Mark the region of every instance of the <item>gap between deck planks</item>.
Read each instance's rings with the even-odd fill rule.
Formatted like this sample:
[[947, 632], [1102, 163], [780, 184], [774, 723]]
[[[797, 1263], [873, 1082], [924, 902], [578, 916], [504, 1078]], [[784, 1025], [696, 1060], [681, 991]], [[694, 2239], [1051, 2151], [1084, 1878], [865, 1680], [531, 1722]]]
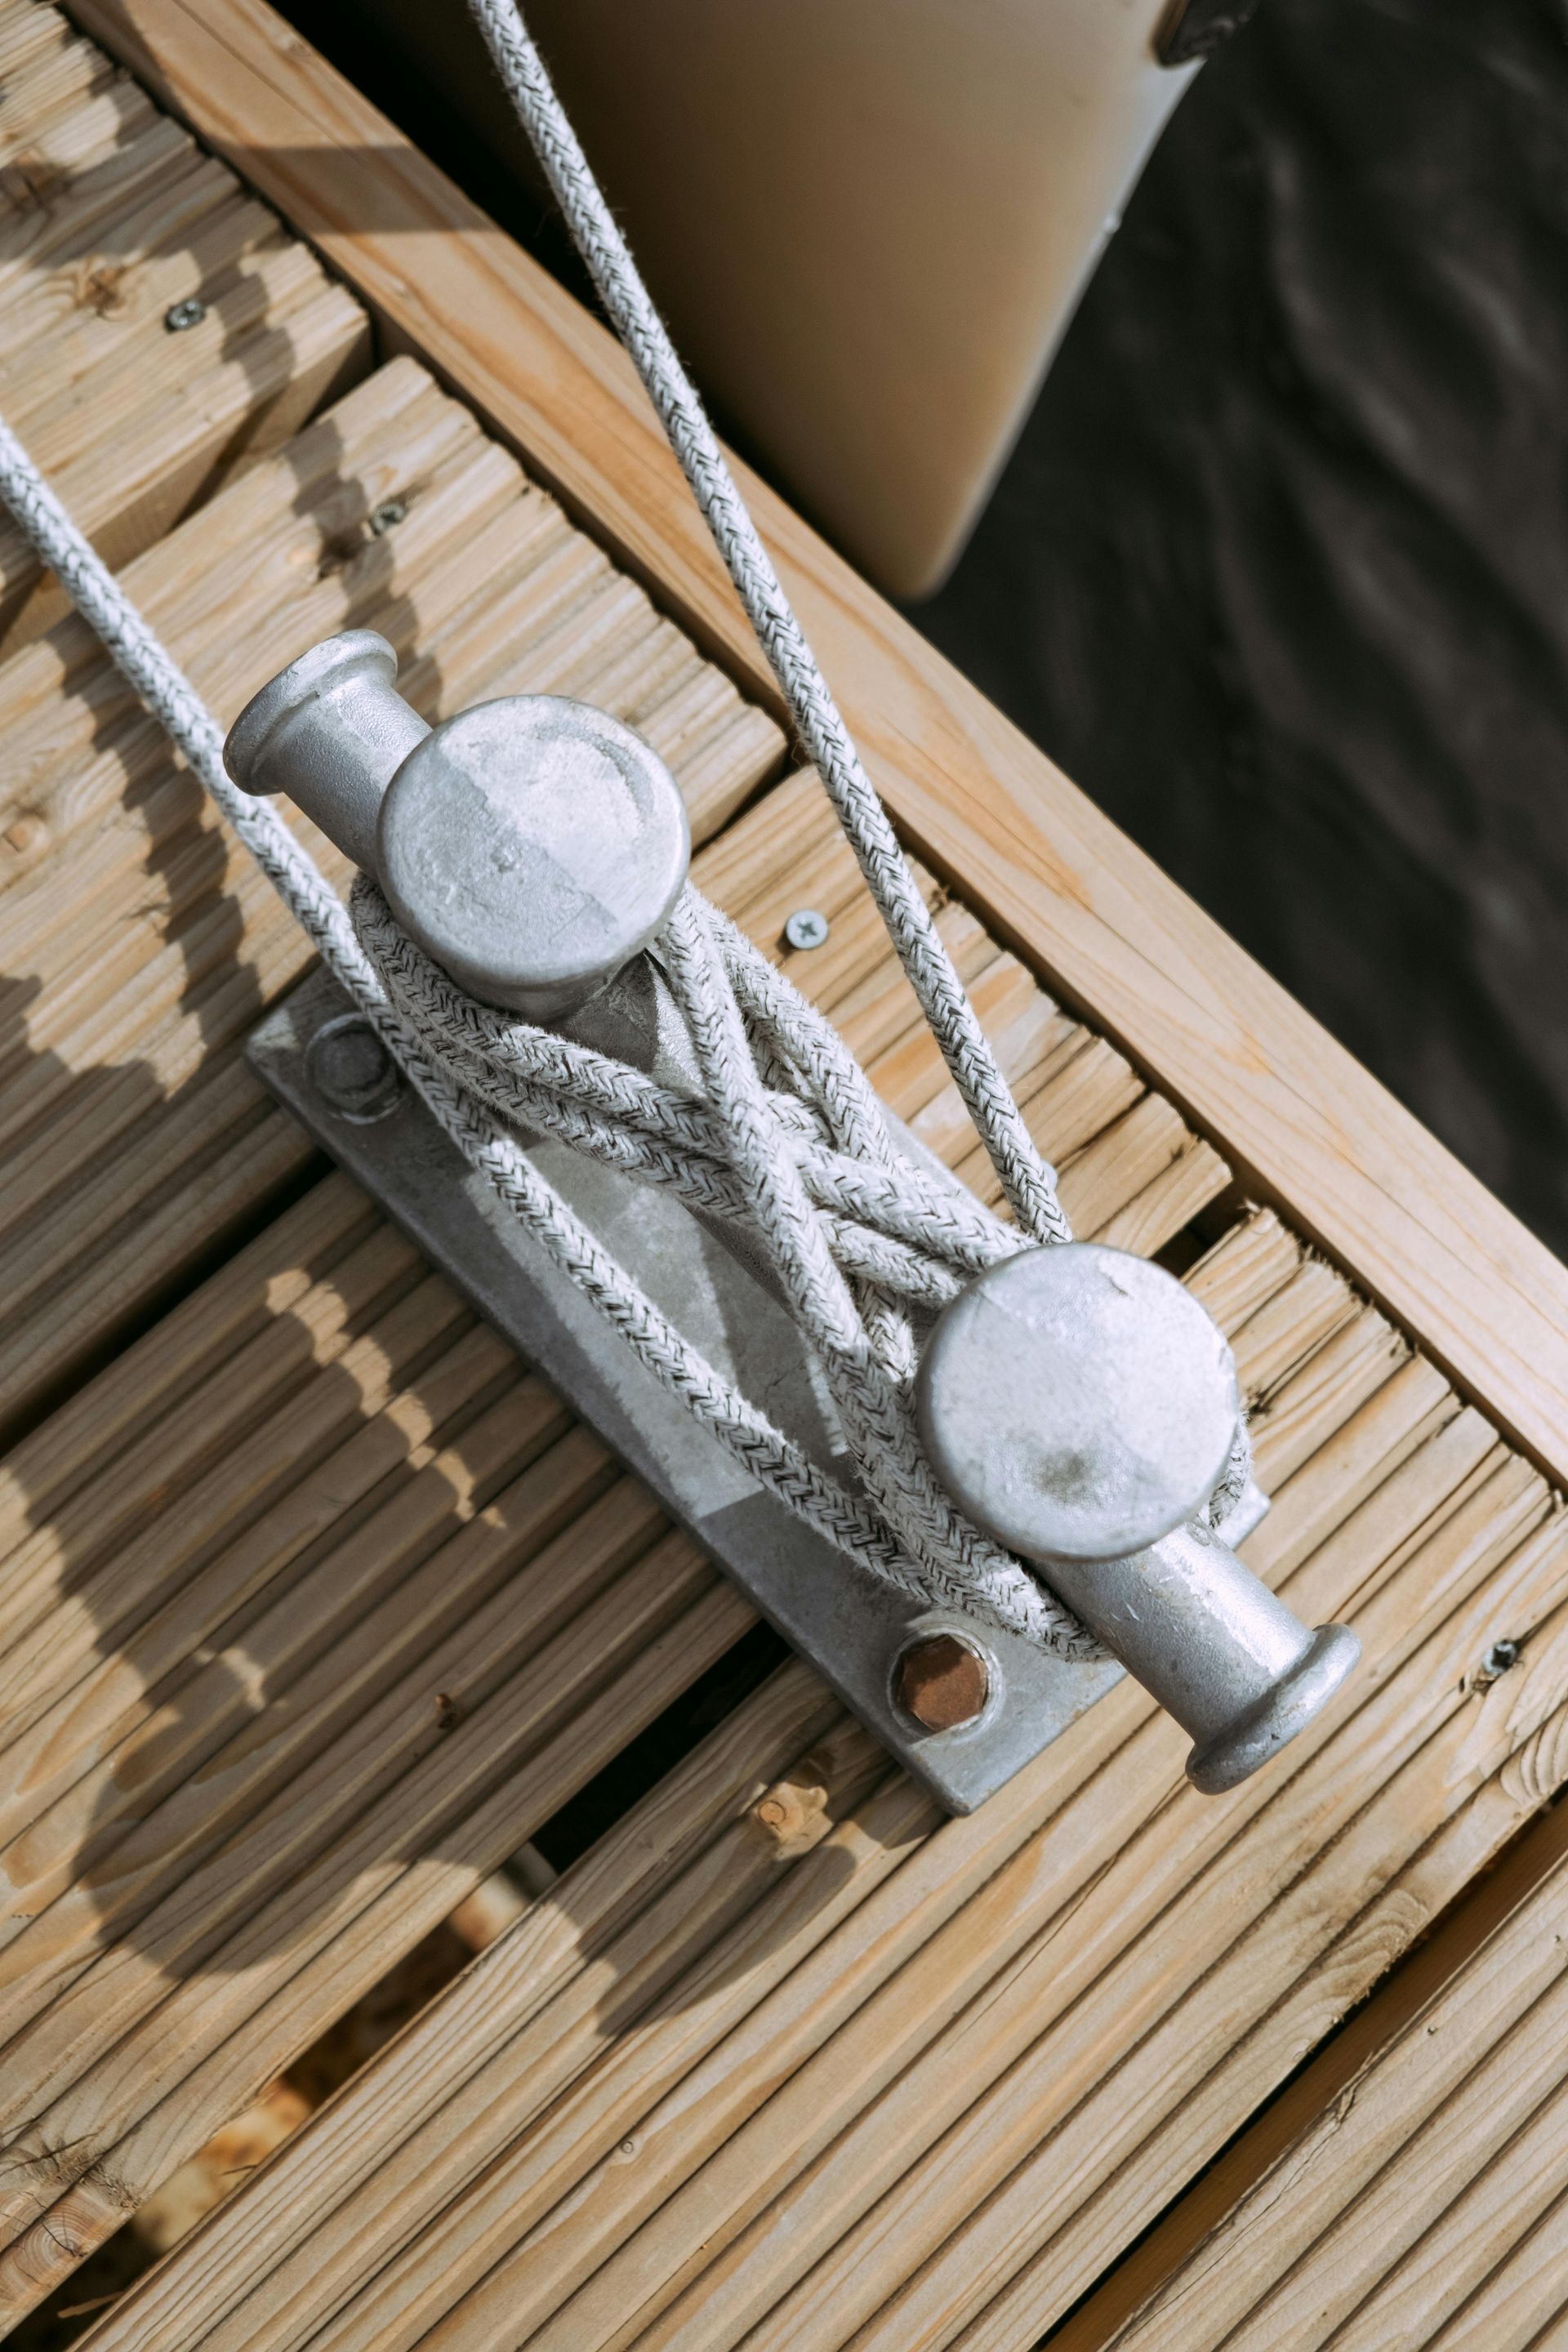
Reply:
[[1537, 1823], [1110, 2278], [1049, 2341], [1060, 2352], [1258, 2352], [1283, 2342], [1310, 2352], [1394, 2343], [1439, 2347], [1446, 2352], [1539, 2352], [1563, 2342], [1568, 2292], [1568, 2057], [1563, 1956], [1568, 1941], [1568, 1811], [1560, 1805]]
[[[1380, 1961], [1529, 1796], [1502, 1796], [1478, 1754], [1468, 1776], [1407, 1769], [1378, 1804], [1383, 1886], [1344, 1785], [1352, 1753], [1394, 1736], [1415, 1760], [1445, 1723], [1412, 1721], [1411, 1682], [1451, 1692], [1458, 1676], [1410, 1674], [1424, 1633], [1458, 1663], [1476, 1639], [1485, 1569], [1510, 1556], [1522, 1586], [1563, 1591], [1562, 1537], [1539, 1489], [1426, 1366], [1392, 1352], [1376, 1318], [1330, 1293], [1269, 1219], [1222, 1242], [1196, 1282], [1233, 1318], [1247, 1381], [1282, 1406], [1263, 1445], [1268, 1474], [1282, 1475], [1268, 1571], [1360, 1590], [1380, 1683], [1304, 1775], [1228, 1812], [1178, 1791], [1180, 1738], [1131, 1690], [1121, 1691], [972, 1822], [936, 1825], [924, 1801], [896, 1780], [847, 1803], [831, 1750], [802, 1759], [772, 1818], [804, 1824], [797, 1874], [736, 1922], [729, 1905], [761, 1821], [725, 1832], [731, 1797], [706, 1756], [650, 1799], [166, 2268], [94, 2341], [292, 2346], [329, 2322], [333, 2345], [413, 2343], [458, 2302], [432, 2341], [552, 2344], [753, 2342], [841, 2344], [910, 2260], [908, 2213], [882, 2232], [879, 2273], [853, 2225], [904, 2168], [904, 2195], [955, 2200], [960, 2219], [1007, 2149], [994, 2111], [1022, 2102], [1031, 2142], [1057, 2100], [1089, 2099], [1091, 2140], [1117, 2132], [1119, 2103], [1104, 2042], [1137, 2021], [1117, 1977], [1134, 1960], [1145, 2007], [1202, 1986], [1254, 1908], [1284, 1949], [1196, 2038], [1201, 2069], [1241, 2002], [1268, 2011], [1279, 1971], [1348, 1938], [1337, 1981], [1306, 1983], [1309, 2011]], [[1345, 1891], [1289, 1888], [1307, 1823], [1337, 1805], [1346, 1834], [1319, 1860]], [[1382, 1333], [1354, 1389], [1310, 1381], [1315, 1357]], [[658, 1827], [683, 1806], [704, 1851], [677, 1877]], [[1049, 2030], [1101, 1970], [1099, 2032]], [[761, 1748], [795, 1669], [750, 1705]], [[979, 2097], [961, 2163], [942, 2149], [943, 2125]], [[1423, 1872], [1418, 1850], [1447, 1816], [1448, 1853]], [[1169, 1948], [1158, 1929], [1171, 1900], [1186, 1915]], [[1358, 1887], [1370, 1917], [1343, 1916], [1346, 1893]], [[1300, 1386], [1315, 1387], [1315, 1412], [1289, 1409]], [[1195, 2037], [1189, 2003], [1176, 2038]]]
[[[1321, 1298], [1310, 1298], [1307, 1303], [1307, 1310], [1310, 1310], [1310, 1320], [1305, 1328], [1313, 1336], [1321, 1334], [1327, 1322], [1331, 1322], [1331, 1318], [1326, 1318]], [[1278, 1244], [1274, 1248], [1274, 1277], [1279, 1277], [1279, 1256], [1282, 1255]], [[1284, 1257], [1287, 1263], [1293, 1263], [1294, 1252], [1284, 1248]], [[1301, 1324], [1298, 1324], [1298, 1334], [1300, 1334]], [[179, 1531], [174, 1531], [176, 1537], [179, 1541]], [[1257, 1251], [1249, 1251], [1255, 1257]], [[139, 1388], [143, 1388], [143, 1383], [139, 1383]], [[1306, 1289], [1312, 1289], [1309, 1283]], [[1268, 1369], [1267, 1363], [1262, 1369]], [[1250, 1249], [1250, 1241], [1247, 1247]]]
[[[348, 2153], [330, 2169], [335, 2224], [288, 2264], [267, 2202], [337, 2145], [330, 2115], [98, 2333], [127, 2342], [205, 2340], [216, 2292], [226, 2341], [294, 2342], [327, 2297], [346, 2342], [429, 2319], [443, 2341], [767, 2343], [1022, 2341], [1124, 2244], [1553, 1782], [1563, 1680], [1562, 1531], [1543, 1486], [1346, 1286], [1265, 1217], [1234, 1226], [1194, 1277], [1238, 1339], [1267, 1477], [1286, 1485], [1255, 1556], [1308, 1609], [1353, 1608], [1373, 1657], [1367, 1684], [1279, 1777], [1212, 1810], [1179, 1787], [1179, 1742], [1134, 1692], [1119, 1691], [976, 1824], [942, 1825], [794, 1667], [732, 1720], [729, 1768], [678, 1774], [408, 2039], [424, 2106], [377, 2068], [402, 2205]], [[747, 1614], [337, 1179], [326, 1179], [23, 1444], [11, 1463], [16, 1795], [5, 1859], [40, 1909], [0, 1954], [15, 2000], [37, 2016], [12, 2079], [28, 2130], [10, 2152], [6, 2280], [20, 2304], [48, 2282], [741, 1631]], [[299, 943], [226, 853], [148, 725], [69, 626], [0, 670], [0, 716], [25, 755], [6, 825], [14, 886], [1, 903], [38, 982], [4, 1149], [22, 1208], [10, 1264], [34, 1319], [13, 1360], [24, 1415], [182, 1288], [312, 1165], [235, 1058], [254, 1011], [300, 968]], [[352, 614], [418, 646], [428, 704], [568, 678], [645, 727], [714, 824], [779, 770], [780, 737], [405, 362], [144, 556], [132, 580], [225, 711], [291, 652]], [[1228, 1184], [1224, 1160], [950, 901], [940, 917], [1085, 1231], [1156, 1249]], [[937, 1149], [966, 1148], [951, 1092], [807, 780], [781, 786], [707, 852], [702, 878], [771, 947], [790, 904], [832, 902], [833, 947], [795, 967]], [[482, 2073], [498, 2036], [527, 2037], [536, 2009], [563, 2077], [548, 2114]], [[1506, 1707], [1465, 1685], [1500, 1608], [1539, 1636]], [[679, 1823], [656, 1880], [637, 1845], [667, 1802]], [[511, 2199], [470, 2177], [480, 2147]]]
[[[429, 1570], [397, 1586], [395, 1602], [371, 1613], [307, 1671], [343, 1619], [372, 1605], [374, 1582], [405, 1570], [408, 1545], [428, 1545], [431, 1516], [386, 1478], [410, 1443], [439, 1527], [457, 1501], [482, 1502], [484, 1488], [544, 1441], [553, 1425], [521, 1416], [513, 1392], [471, 1424], [457, 1454], [435, 1453], [428, 1437], [438, 1416], [426, 1389], [444, 1381], [448, 1415], [499, 1376], [494, 1344], [458, 1329], [458, 1344], [437, 1360], [419, 1394], [394, 1395], [405, 1350], [436, 1347], [454, 1313], [435, 1282], [416, 1283], [360, 1350], [341, 1346], [343, 1304], [316, 1305], [310, 1316], [342, 1395], [335, 1412], [319, 1392], [279, 1412], [261, 1464], [223, 1427], [188, 1430], [172, 1462], [156, 1447], [169, 1432], [156, 1429], [135, 1444], [155, 1451], [161, 1507], [142, 1544], [118, 1541], [125, 1503], [124, 1455], [115, 1460], [98, 1511], [78, 1509], [78, 1574], [97, 1551], [104, 1569], [79, 1587], [88, 1606], [39, 1616], [38, 1647], [15, 1641], [11, 1769], [26, 1787], [26, 1822], [9, 1856], [18, 1897], [45, 1906], [35, 1928], [23, 1927], [1, 1966], [14, 2018], [25, 2004], [43, 2002], [39, 2024], [9, 2070], [10, 2085], [37, 2104], [66, 2068], [70, 2092], [33, 2131], [40, 2145], [80, 2137], [71, 2115], [92, 2115], [96, 2140], [106, 2127], [100, 2084], [77, 2093], [74, 2073], [124, 2032], [127, 2011], [106, 2004], [104, 1971], [90, 1957], [108, 1921], [145, 1938], [150, 1915], [160, 1940], [151, 1972], [113, 1961], [107, 1978], [132, 2005], [153, 2003], [156, 2036], [166, 2036], [170, 2021], [157, 2008], [158, 1975], [205, 1960], [234, 1902], [236, 1862], [247, 1864], [237, 1893], [245, 1897], [307, 1839], [319, 1842], [332, 1830], [319, 1751], [346, 1711], [350, 1718], [414, 1654], [420, 1690], [450, 1684], [465, 1696], [505, 1667], [507, 1646], [536, 1635], [510, 1590], [489, 1619], [465, 1627], [450, 1660], [425, 1655], [434, 1621], [483, 1599], [508, 1550], [532, 1538], [521, 1496], [528, 1477], [481, 1517], [500, 1524], [488, 1544], [469, 1544], [464, 1560], [438, 1554]], [[1162, 1142], [1154, 1152], [1096, 1154], [1092, 1143], [1067, 1165], [1081, 1169], [1079, 1213], [1095, 1224], [1155, 1195], [1193, 1155]], [[946, 1079], [930, 1042], [911, 1057], [906, 1037], [917, 1016], [889, 985], [869, 988], [859, 980], [865, 1014], [905, 1064], [895, 1097], [914, 1118], [940, 1105]], [[353, 1777], [355, 1748], [370, 1746], [376, 1769], [434, 1735], [435, 1719], [396, 1688], [367, 1730], [358, 1722], [349, 1744], [346, 1798], [359, 1802], [366, 1784]], [[201, 1560], [211, 1535], [241, 1503], [271, 1504], [256, 1525], [160, 1612], [157, 1606], [171, 1561]], [[119, 2210], [94, 2179], [43, 2235], [83, 2242]], [[352, 1255], [336, 1283], [411, 1283], [407, 1251], [377, 1236], [362, 1276]], [[277, 1801], [276, 1845], [251, 1810], [284, 1770], [313, 1761], [308, 1801]], [[132, 1394], [146, 1396], [150, 1361], [206, 1299], [203, 1293], [124, 1360]], [[245, 1702], [258, 1682], [280, 1690], [286, 1721], [258, 1751]], [[322, 1559], [304, 1548], [363, 1493], [382, 1507]], [[970, 919], [942, 913], [976, 974], [1016, 968], [988, 947]], [[46, 1538], [34, 1576], [15, 1579], [17, 1606], [47, 1607], [58, 1545]], [[790, 870], [768, 802], [736, 836], [755, 848], [759, 831], [773, 832], [774, 852], [763, 857], [770, 889]], [[334, 1451], [313, 1480], [310, 1452], [340, 1436], [342, 1420], [382, 1406], [386, 1421]], [[249, 1820], [246, 1855], [220, 1852], [205, 1879], [197, 1867], [204, 1848], [237, 1816]], [[828, 845], [787, 805], [784, 832], [820, 872]], [[1040, 1010], [1026, 1034], [1047, 1034], [1058, 1049], [1086, 1040], [1032, 992]], [[48, 1423], [29, 1450], [79, 1466], [83, 1449]], [[590, 1523], [574, 1533], [578, 1576], [603, 1577]], [[89, 1390], [70, 1414], [114, 1428], [115, 1407]], [[199, 2138], [225, 2107], [187, 2109], [176, 2127]], [[91, 1893], [74, 1892], [68, 1882], [86, 1839], [92, 1853]], [[605, 1477], [601, 1455], [588, 1448], [570, 1494]], [[14, 1478], [20, 1494], [50, 1492], [46, 1475], [19, 1465]], [[136, 2174], [121, 2147], [110, 2166], [119, 2199]], [[202, 2006], [199, 1988], [184, 2002], [183, 2041], [195, 2053], [200, 2045], [188, 2012]], [[152, 2132], [153, 2177], [179, 2155]], [[397, 1926], [406, 1937], [427, 1922], [405, 1901]], [[1048, 1143], [1049, 1088], [1035, 1096], [1035, 1115]], [[194, 1644], [207, 1664], [170, 1685]], [[231, 2105], [237, 2090], [229, 2074], [205, 2095]], [[727, 902], [744, 918], [748, 895], [733, 875]], [[1186, 1213], [1173, 1193], [1158, 1231], [1166, 1232]], [[254, 1374], [237, 1383], [240, 1403], [254, 1410]], [[216, 1465], [194, 1479], [183, 1511], [180, 1490], [217, 1448]], [[261, 1615], [245, 1613], [259, 1584], [272, 1605]], [[395, 1818], [406, 1829], [411, 1797], [399, 1787]], [[237, 1717], [242, 1728], [216, 1756], [213, 1745]], [[279, 2057], [273, 2042], [249, 2062], [266, 2071]], [[85, 1967], [85, 1991], [73, 2000], [64, 1988]], [[1209, 1155], [1209, 1192], [1226, 1181], [1224, 1169]], [[313, 1591], [300, 1591], [300, 1567], [319, 1569]], [[1109, 1114], [1118, 1109], [1126, 1089], [1118, 1082], [1105, 1098]], [[232, 1633], [227, 1648], [211, 1655], [226, 1615]], [[175, 1339], [182, 1390], [192, 1372]], [[120, 2040], [111, 2063], [123, 2073], [127, 2049]], [[143, 1690], [163, 1693], [161, 1709], [141, 1700]], [[590, 1622], [583, 1640], [602, 1642], [602, 1625]], [[184, 1432], [183, 1397], [169, 1418]], [[552, 1658], [549, 1672], [559, 1677], [569, 1659]], [[580, 1438], [556, 1449], [584, 1454]], [[1018, 1024], [1016, 988], [1005, 1000]], [[500, 1720], [518, 1711], [514, 1690]], [[180, 1783], [199, 1764], [199, 1782]], [[100, 1656], [111, 1636], [118, 1654]], [[298, 1939], [288, 1960], [300, 1967]]]

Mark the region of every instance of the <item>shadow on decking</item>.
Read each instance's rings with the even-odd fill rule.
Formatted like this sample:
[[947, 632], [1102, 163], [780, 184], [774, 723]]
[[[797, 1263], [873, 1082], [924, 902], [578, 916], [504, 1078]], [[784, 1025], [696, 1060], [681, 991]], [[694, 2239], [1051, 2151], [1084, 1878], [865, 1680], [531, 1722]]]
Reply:
[[[0, 1931], [0, 2011], [5, 2032], [0, 2200], [17, 2277], [60, 2275], [178, 2159], [180, 2134], [126, 2144], [200, 2063], [228, 2066], [225, 2049], [381, 1888], [405, 1873], [423, 1902], [405, 1940], [427, 1924], [430, 1878], [456, 1903], [476, 1872], [470, 1819], [490, 1801], [526, 1836], [531, 1747], [508, 1747], [436, 1817], [410, 1829], [399, 1794], [449, 1738], [504, 1706], [510, 1663], [479, 1661], [465, 1685], [434, 1686], [450, 1549], [494, 1506], [503, 1516], [495, 1558], [451, 1602], [497, 1626], [500, 1661], [513, 1603], [542, 1648], [571, 1620], [529, 1573], [613, 1473], [587, 1475], [571, 1507], [504, 1525], [504, 1493], [540, 1464], [563, 1428], [513, 1367], [453, 1387], [453, 1358], [477, 1343], [473, 1318], [455, 1306], [407, 1337], [433, 1279], [363, 1212], [348, 1214], [297, 1284], [290, 1255], [268, 1267], [264, 1235], [281, 1207], [318, 1204], [321, 1165], [307, 1147], [198, 1234], [156, 1235], [159, 1209], [235, 1136], [276, 1139], [281, 1118], [237, 1067], [241, 1043], [265, 1003], [220, 838], [156, 734], [67, 622], [48, 640], [68, 668], [63, 700], [90, 713], [84, 743], [37, 763], [74, 776], [110, 758], [123, 779], [114, 805], [49, 813], [0, 912], [23, 956], [6, 987], [3, 1124], [17, 1428], [68, 1402], [81, 1451], [62, 1467], [56, 1419], [16, 1456], [18, 1572], [11, 1590], [0, 1821], [10, 1907]], [[540, 1833], [551, 1856], [566, 1863], [778, 1658], [778, 1645], [759, 1636]], [[350, 467], [316, 465], [293, 510], [322, 524], [319, 562], [343, 573], [353, 616], [412, 643], [420, 615], [389, 589], [393, 551]], [[765, 1910], [727, 1956], [727, 1919], [709, 1912], [675, 1935], [663, 1971], [603, 2000], [609, 2025], [753, 1965], [773, 1932]], [[132, 925], [106, 888], [102, 913], [60, 905], [50, 866], [129, 814], [146, 837]], [[257, 1277], [221, 1342], [168, 1370], [164, 1318], [184, 1297], [199, 1317], [203, 1276], [255, 1236]], [[153, 954], [178, 954], [165, 1022], [190, 1024], [181, 1071], [114, 1051], [116, 1029]], [[836, 1845], [789, 1857], [778, 1937], [831, 1903], [854, 1864]], [[254, 2053], [225, 2075], [231, 2112], [321, 2025], [322, 1992], [299, 2016], [255, 2035]], [[384, 1947], [353, 1958], [333, 1997], [345, 2008], [397, 1951], [397, 1926]], [[887, 1768], [847, 1754], [820, 1827]], [[584, 1599], [661, 1543], [652, 1515]], [[93, 973], [124, 953], [128, 968], [98, 1002]], [[420, 667], [432, 703], [444, 688], [438, 648]], [[111, 1436], [93, 1440], [93, 1412], [112, 1394]], [[232, 1415], [233, 1386], [250, 1379], [254, 1402]], [[494, 1427], [512, 1412], [521, 1432], [509, 1449]], [[162, 938], [135, 945], [152, 908]], [[379, 1744], [351, 1769], [367, 1726]], [[285, 1524], [306, 1487], [314, 1509]], [[191, 2100], [197, 2138], [214, 2118]]]

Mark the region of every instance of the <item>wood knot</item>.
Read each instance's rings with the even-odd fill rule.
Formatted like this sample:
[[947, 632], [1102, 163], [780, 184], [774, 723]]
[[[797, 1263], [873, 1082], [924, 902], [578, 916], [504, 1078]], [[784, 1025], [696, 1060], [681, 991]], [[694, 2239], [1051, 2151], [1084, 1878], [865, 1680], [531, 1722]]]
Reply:
[[801, 1851], [818, 1842], [830, 1825], [826, 1811], [828, 1790], [821, 1783], [784, 1780], [774, 1784], [752, 1808], [752, 1818], [772, 1848], [780, 1854]]
[[100, 259], [93, 263], [79, 265], [74, 278], [73, 300], [77, 307], [92, 310], [100, 318], [108, 319], [119, 316], [127, 308], [128, 297], [123, 285], [131, 266], [126, 262], [114, 263]]
[[12, 874], [34, 863], [47, 850], [50, 835], [47, 822], [36, 812], [23, 812], [12, 818], [0, 835], [7, 854], [5, 866]]
[[67, 174], [60, 165], [32, 152], [22, 152], [0, 170], [0, 196], [12, 210], [47, 210], [51, 201], [65, 184]]

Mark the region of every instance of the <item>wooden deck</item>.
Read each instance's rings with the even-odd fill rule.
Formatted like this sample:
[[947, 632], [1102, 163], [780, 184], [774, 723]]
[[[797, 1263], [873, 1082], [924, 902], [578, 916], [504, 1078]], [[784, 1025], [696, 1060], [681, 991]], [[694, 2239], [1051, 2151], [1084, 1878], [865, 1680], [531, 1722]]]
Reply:
[[[1561, 1953], [1568, 1937], [1568, 1821], [1559, 1806], [1333, 2043], [1058, 2340], [1062, 2348], [1111, 2343], [1121, 2352], [1191, 2352], [1220, 2343], [1247, 2352], [1289, 2344], [1358, 2352], [1398, 2343], [1474, 2352], [1517, 2346], [1558, 2352], [1568, 2339], [1563, 2306], [1568, 2277], [1568, 2008]], [[1156, 2289], [1122, 2329], [1112, 2323], [1153, 2282]]]
[[[1554, 1813], [1403, 1971], [1397, 1962], [1555, 1794], [1568, 1769], [1568, 1526], [1557, 1494], [1561, 1272], [1410, 1125], [1225, 950], [1188, 1007], [1236, 988], [1234, 1015], [1163, 1053], [1176, 897], [1128, 851], [1113, 877], [1155, 1012], [1099, 947], [1073, 855], [1100, 822], [1060, 789], [976, 857], [929, 774], [894, 793], [942, 924], [1081, 1233], [1167, 1255], [1233, 1337], [1274, 1508], [1247, 1554], [1304, 1616], [1352, 1621], [1367, 1662], [1343, 1699], [1272, 1769], [1219, 1801], [1187, 1788], [1177, 1728], [1124, 1684], [972, 1820], [945, 1822], [798, 1663], [771, 1664], [738, 1597], [264, 1095], [240, 1058], [246, 1031], [306, 967], [300, 939], [82, 629], [0, 533], [0, 916], [10, 1008], [4, 1102], [0, 1736], [0, 2309], [19, 2318], [501, 1864], [593, 1790], [596, 1832], [512, 1928], [88, 2332], [94, 2347], [496, 2347], [674, 2352], [1023, 2352], [1058, 2326], [1073, 2345], [1468, 2343], [1523, 2350], [1568, 2295], [1552, 2237], [1513, 2228], [1568, 2188], [1551, 2021], [1563, 1902]], [[795, 775], [774, 710], [674, 514], [643, 420], [624, 425], [620, 522], [572, 470], [574, 423], [591, 443], [618, 382], [584, 323], [490, 230], [458, 248], [511, 307], [489, 339], [565, 337], [537, 449], [448, 347], [437, 383], [373, 276], [322, 228], [322, 171], [402, 174], [398, 301], [439, 319], [446, 252], [406, 208], [427, 170], [254, 0], [82, 6], [354, 282], [347, 288], [49, 6], [0, 0], [0, 408], [57, 478], [222, 718], [305, 645], [351, 623], [384, 630], [429, 714], [507, 690], [580, 693], [647, 733], [688, 794], [702, 883], [834, 1017], [895, 1109], [978, 1185], [972, 1138], [814, 779]], [[1255, 1088], [1319, 1144], [1271, 1153], [1255, 1111], [1228, 1122], [1237, 1024], [1248, 1023]], [[886, 620], [880, 752], [912, 720]], [[833, 919], [825, 949], [785, 955], [784, 917], [808, 903]], [[250, 55], [268, 58], [268, 121], [238, 139]], [[349, 146], [280, 121], [297, 82]], [[1028, 908], [1053, 871], [1068, 912], [1044, 945]], [[1507, 2101], [1465, 2090], [1500, 2052]], [[174, 331], [168, 306], [199, 290], [205, 317]], [[1438, 2217], [1464, 2208], [1460, 2268]]]

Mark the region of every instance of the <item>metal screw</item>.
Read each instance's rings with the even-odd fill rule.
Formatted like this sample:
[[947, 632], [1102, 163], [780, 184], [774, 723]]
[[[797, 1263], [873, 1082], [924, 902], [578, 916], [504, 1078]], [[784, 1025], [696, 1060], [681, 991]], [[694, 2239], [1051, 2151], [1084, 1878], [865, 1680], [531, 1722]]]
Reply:
[[921, 1638], [909, 1645], [898, 1660], [894, 1678], [894, 1694], [900, 1708], [930, 1732], [952, 1730], [976, 1720], [984, 1711], [989, 1696], [989, 1674], [984, 1659], [952, 1634], [940, 1633]]
[[1521, 1645], [1517, 1640], [1504, 1638], [1494, 1642], [1486, 1652], [1481, 1662], [1477, 1682], [1491, 1683], [1508, 1672], [1520, 1659]]
[[361, 1014], [342, 1015], [323, 1024], [312, 1038], [306, 1055], [306, 1068], [313, 1087], [339, 1116], [354, 1124], [370, 1124], [389, 1115], [397, 1106], [403, 1089], [401, 1073], [375, 1032]]
[[795, 1774], [774, 1784], [753, 1809], [753, 1820], [776, 1852], [797, 1852], [812, 1842], [824, 1825], [828, 1789], [814, 1778], [814, 1759], [803, 1759]]
[[167, 331], [179, 332], [190, 330], [200, 324], [206, 315], [206, 305], [201, 298], [193, 296], [180, 299], [170, 306], [164, 314], [164, 325]]
[[829, 935], [830, 927], [826, 918], [815, 909], [804, 908], [792, 913], [784, 924], [784, 940], [793, 950], [805, 950], [819, 948], [826, 942]]
[[405, 520], [408, 510], [407, 501], [395, 498], [380, 503], [368, 517], [368, 528], [374, 536], [382, 536]]

